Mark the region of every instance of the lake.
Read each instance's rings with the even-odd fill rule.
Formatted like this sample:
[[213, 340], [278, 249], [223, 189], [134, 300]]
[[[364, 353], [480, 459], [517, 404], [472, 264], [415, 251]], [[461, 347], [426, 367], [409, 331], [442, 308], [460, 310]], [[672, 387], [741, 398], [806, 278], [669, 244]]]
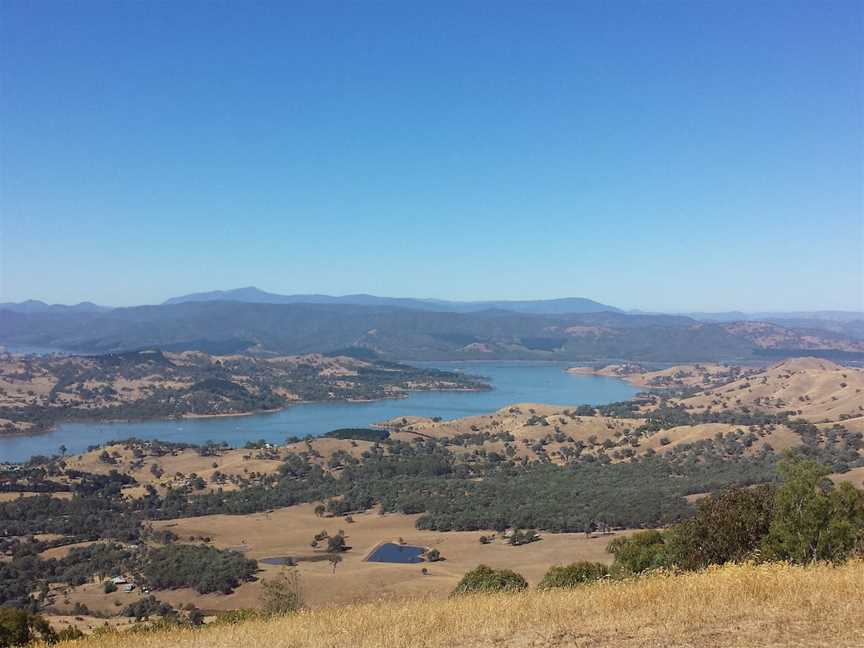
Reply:
[[440, 362], [414, 364], [469, 373], [486, 377], [494, 389], [482, 392], [413, 392], [407, 398], [361, 403], [334, 402], [299, 404], [278, 412], [245, 416], [120, 423], [83, 423], [65, 424], [50, 432], [37, 435], [0, 438], [0, 461], [24, 461], [37, 454], [47, 455], [56, 454], [60, 445], [65, 445], [71, 454], [82, 452], [89, 446], [132, 437], [190, 443], [225, 442], [232, 446], [242, 446], [248, 441], [262, 439], [279, 445], [289, 436], [320, 435], [337, 428], [364, 427], [399, 416], [424, 416], [450, 419], [492, 412], [512, 403], [531, 402], [569, 406], [583, 404], [602, 404], [630, 399], [638, 390], [622, 380], [605, 377], [569, 374], [564, 371], [568, 365], [564, 363], [540, 362]]

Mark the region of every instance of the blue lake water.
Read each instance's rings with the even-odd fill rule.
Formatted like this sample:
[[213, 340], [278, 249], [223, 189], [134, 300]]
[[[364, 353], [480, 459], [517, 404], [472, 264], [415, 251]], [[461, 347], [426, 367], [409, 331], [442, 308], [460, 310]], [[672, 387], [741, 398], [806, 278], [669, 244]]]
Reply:
[[330, 402], [295, 405], [279, 412], [246, 416], [120, 423], [85, 423], [65, 424], [50, 432], [37, 435], [0, 438], [0, 461], [23, 461], [34, 455], [55, 455], [61, 445], [65, 445], [69, 453], [80, 453], [89, 446], [132, 437], [180, 442], [202, 443], [206, 441], [225, 442], [232, 446], [242, 446], [248, 441], [261, 439], [280, 444], [289, 436], [320, 435], [337, 428], [363, 427], [399, 416], [424, 416], [450, 419], [491, 412], [513, 403], [530, 402], [561, 405], [602, 404], [629, 399], [638, 391], [628, 383], [614, 378], [569, 374], [564, 371], [566, 364], [545, 362], [453, 362], [449, 363], [414, 363], [419, 365], [459, 371], [486, 377], [494, 389], [482, 392], [414, 392], [406, 398], [363, 403]]
[[368, 562], [400, 563], [417, 563], [422, 562], [423, 547], [421, 547], [391, 543], [383, 543], [377, 547], [373, 553], [367, 559]]

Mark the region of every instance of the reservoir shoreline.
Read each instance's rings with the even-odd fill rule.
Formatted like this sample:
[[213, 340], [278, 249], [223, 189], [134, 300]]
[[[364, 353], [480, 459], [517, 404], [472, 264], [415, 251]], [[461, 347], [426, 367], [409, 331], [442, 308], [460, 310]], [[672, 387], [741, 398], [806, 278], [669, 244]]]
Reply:
[[57, 455], [62, 444], [69, 454], [77, 454], [90, 447], [134, 437], [140, 439], [195, 444], [224, 442], [233, 447], [241, 447], [248, 442], [261, 440], [280, 445], [289, 437], [319, 436], [334, 429], [349, 427], [366, 427], [401, 416], [420, 416], [450, 419], [486, 414], [515, 403], [536, 402], [566, 406], [584, 404], [596, 405], [628, 400], [641, 390], [618, 378], [568, 374], [565, 370], [571, 363], [533, 361], [414, 363], [419, 366], [455, 369], [483, 377], [492, 387], [488, 390], [411, 391], [402, 397], [360, 402], [332, 401], [293, 404], [277, 411], [246, 413], [234, 416], [215, 416], [130, 422], [64, 423], [45, 433], [0, 437], [0, 462], [23, 462], [34, 455]]

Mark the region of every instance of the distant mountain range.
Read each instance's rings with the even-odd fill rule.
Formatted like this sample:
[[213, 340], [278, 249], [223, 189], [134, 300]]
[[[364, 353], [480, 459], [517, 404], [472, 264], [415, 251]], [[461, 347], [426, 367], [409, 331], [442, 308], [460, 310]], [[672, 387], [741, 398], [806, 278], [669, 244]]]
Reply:
[[414, 360], [479, 359], [540, 359], [590, 362], [601, 359], [624, 359], [665, 362], [739, 360], [765, 356], [824, 355], [828, 357], [864, 359], [864, 341], [828, 331], [797, 330], [763, 322], [700, 322], [684, 316], [628, 314], [616, 311], [557, 314], [517, 313], [496, 308], [466, 313], [386, 305], [249, 303], [220, 300], [200, 301], [116, 309], [103, 312], [17, 312], [0, 309], [0, 345], [62, 348], [82, 352], [102, 352], [151, 348], [167, 350], [202, 350], [217, 353], [232, 353], [246, 350], [287, 354], [315, 352], [360, 354], [373, 353], [389, 359]]
[[757, 312], [730, 311], [726, 312], [702, 312], [680, 313], [683, 315], [704, 321], [768, 321], [776, 319], [793, 320], [815, 320], [845, 322], [859, 320], [864, 320], [864, 311], [849, 311], [823, 310], [821, 311]]
[[0, 303], [0, 311], [4, 310], [19, 313], [92, 313], [105, 312], [111, 310], [111, 307], [100, 306], [90, 302], [82, 302], [72, 305], [50, 304], [37, 300], [28, 300], [21, 302], [14, 303], [12, 302]]
[[[269, 292], [251, 286], [237, 289], [193, 293], [167, 299], [162, 305], [172, 305], [194, 302], [213, 302], [218, 301], [257, 304], [301, 304], [346, 305], [403, 308], [428, 311], [467, 313], [496, 310], [518, 313], [554, 315], [607, 312], [623, 313], [635, 315], [669, 315], [658, 311], [627, 310], [581, 297], [535, 300], [492, 300], [464, 301], [435, 299], [383, 297], [366, 294], [335, 296], [320, 294], [298, 294], [286, 295]], [[718, 312], [682, 312], [673, 315], [704, 322], [762, 321], [795, 328], [815, 328], [853, 335], [864, 334], [864, 311], [823, 311], [755, 312], [732, 311]], [[106, 312], [113, 309], [87, 301], [73, 305], [51, 304], [36, 300], [0, 303], [0, 309], [19, 313]]]
[[808, 311], [786, 312], [760, 312], [748, 313], [736, 311], [717, 313], [685, 313], [684, 315], [701, 321], [712, 322], [756, 321], [767, 322], [788, 328], [827, 331], [864, 340], [864, 312], [848, 311]]
[[366, 294], [357, 294], [341, 296], [334, 296], [315, 294], [284, 295], [266, 292], [254, 287], [247, 287], [231, 290], [196, 293], [168, 299], [163, 305], [197, 302], [227, 301], [232, 302], [282, 304], [327, 304], [395, 307], [421, 310], [465, 313], [489, 310], [501, 310], [520, 313], [555, 314], [606, 312], [621, 312], [620, 309], [585, 298], [565, 298], [544, 300], [502, 301], [454, 301], [430, 299], [380, 297]]
[[587, 361], [613, 358], [670, 362], [744, 359], [765, 355], [835, 354], [864, 359], [864, 315], [833, 311], [784, 313], [694, 313], [687, 315], [629, 312], [585, 298], [513, 301], [455, 301], [351, 295], [280, 295], [250, 287], [233, 290], [199, 293], [173, 298], [160, 305], [111, 309], [88, 302], [67, 306], [34, 301], [0, 304], [0, 346], [48, 347], [91, 352], [116, 351], [156, 347], [166, 350], [199, 349], [221, 354], [249, 350], [290, 354], [312, 352], [376, 353], [391, 359], [552, 359]]

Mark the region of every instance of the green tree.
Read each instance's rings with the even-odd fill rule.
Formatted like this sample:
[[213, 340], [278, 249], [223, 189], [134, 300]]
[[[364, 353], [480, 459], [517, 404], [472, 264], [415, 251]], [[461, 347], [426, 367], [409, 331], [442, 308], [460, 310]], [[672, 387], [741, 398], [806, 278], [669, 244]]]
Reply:
[[813, 461], [789, 456], [778, 466], [784, 482], [775, 497], [775, 513], [768, 534], [763, 544], [765, 555], [772, 559], [788, 560], [799, 563], [825, 560], [837, 562], [847, 559], [861, 540], [864, 533], [864, 495], [846, 481], [835, 487], [826, 477], [830, 469]]
[[756, 551], [768, 532], [772, 519], [774, 495], [770, 487], [762, 486], [752, 489], [734, 489], [701, 500], [694, 517], [674, 526], [665, 537], [668, 553], [668, 562], [684, 569], [694, 570], [703, 568], [711, 564], [720, 564], [744, 560]]
[[667, 564], [667, 548], [663, 534], [657, 531], [651, 530], [634, 533], [628, 537], [622, 537], [612, 540], [607, 547], [607, 551], [615, 555], [615, 561], [613, 567], [615, 572], [626, 574], [637, 574], [647, 570], [662, 567]]
[[41, 640], [47, 642], [52, 642], [56, 640], [56, 635], [46, 620], [40, 616], [19, 609], [3, 606], [0, 610], [0, 648], [25, 645], [36, 640]]
[[344, 551], [347, 549], [345, 537], [341, 532], [333, 536], [328, 537], [328, 542], [327, 553], [336, 553]]

